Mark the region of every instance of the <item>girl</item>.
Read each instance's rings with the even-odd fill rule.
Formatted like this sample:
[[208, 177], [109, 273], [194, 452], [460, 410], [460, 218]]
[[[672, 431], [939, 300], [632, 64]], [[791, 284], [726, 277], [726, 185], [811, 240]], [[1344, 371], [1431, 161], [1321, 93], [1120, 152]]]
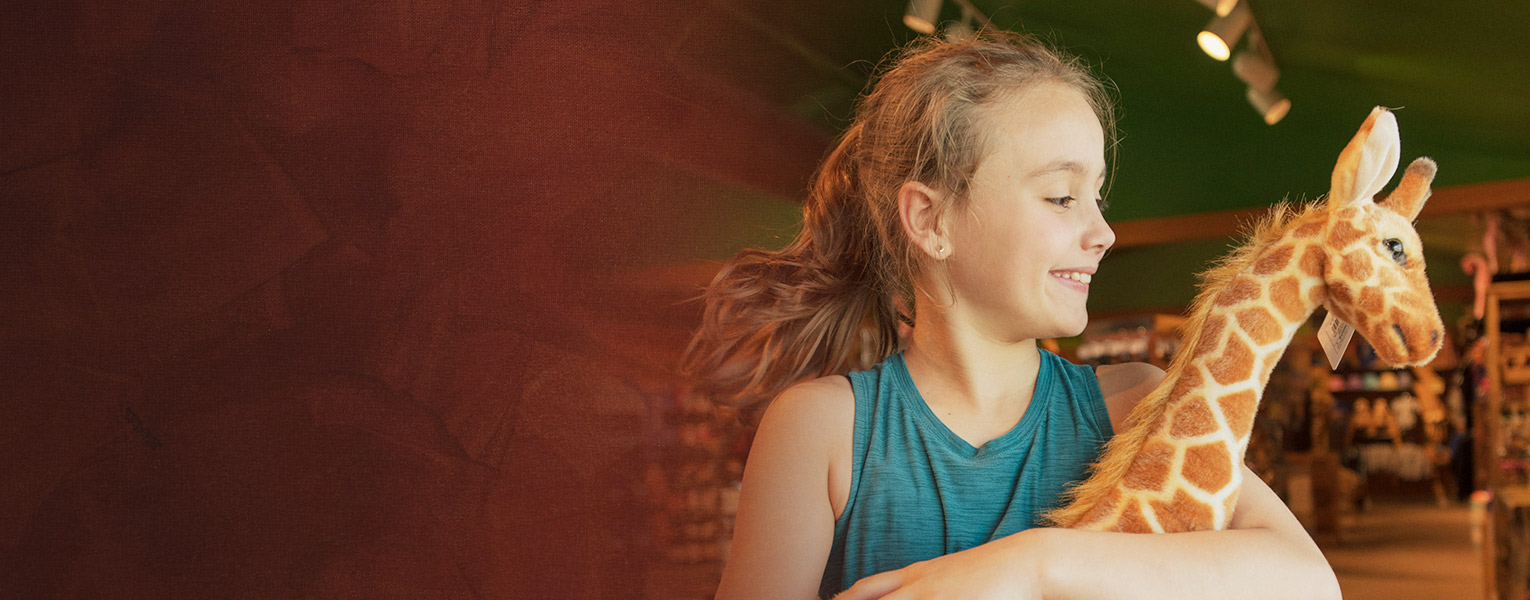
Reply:
[[731, 552], [717, 595], [720, 600], [840, 598], [1275, 598], [1339, 598], [1337, 582], [1321, 553], [1277, 496], [1258, 477], [1246, 474], [1231, 531], [1138, 535], [1040, 528], [1039, 515], [1057, 504], [1067, 485], [1082, 478], [1104, 442], [1163, 374], [1147, 364], [1081, 368], [1038, 348], [1035, 340], [1078, 335], [1086, 324], [1085, 302], [1094, 270], [1115, 236], [1102, 217], [1107, 148], [1113, 148], [1113, 112], [1104, 87], [1078, 63], [1021, 36], [987, 35], [964, 43], [925, 38], [906, 49], [858, 106], [857, 118], [815, 176], [800, 236], [782, 252], [744, 251], [728, 263], [708, 291], [705, 320], [687, 353], [686, 369], [708, 383], [715, 398], [743, 407], [774, 396], [763, 416], [747, 463]]

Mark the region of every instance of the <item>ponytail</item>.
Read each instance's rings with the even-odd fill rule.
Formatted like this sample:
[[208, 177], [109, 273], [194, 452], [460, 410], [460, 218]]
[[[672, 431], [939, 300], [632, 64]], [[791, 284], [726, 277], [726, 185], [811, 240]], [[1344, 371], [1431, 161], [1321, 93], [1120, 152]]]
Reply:
[[703, 296], [706, 306], [701, 327], [685, 353], [682, 367], [716, 403], [746, 409], [775, 396], [794, 383], [811, 378], [866, 369], [896, 351], [898, 315], [892, 289], [883, 281], [877, 265], [886, 262], [874, 227], [861, 207], [853, 160], [861, 127], [852, 125], [818, 171], [804, 212], [804, 228], [792, 243], [780, 251], [745, 249], [726, 262]]

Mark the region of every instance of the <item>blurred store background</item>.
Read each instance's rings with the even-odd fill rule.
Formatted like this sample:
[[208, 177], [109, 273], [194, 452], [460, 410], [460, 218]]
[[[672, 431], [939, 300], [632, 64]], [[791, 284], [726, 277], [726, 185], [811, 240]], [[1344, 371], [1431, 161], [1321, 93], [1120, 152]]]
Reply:
[[1332, 161], [1373, 105], [1396, 109], [1406, 160], [1427, 154], [1441, 164], [1435, 194], [1420, 222], [1437, 297], [1451, 329], [1447, 353], [1423, 370], [1387, 370], [1358, 341], [1340, 369], [1329, 372], [1302, 336], [1271, 384], [1250, 458], [1327, 550], [1349, 598], [1521, 598], [1530, 584], [1530, 366], [1530, 285], [1514, 279], [1530, 268], [1530, 59], [1518, 43], [1530, 29], [1530, 4], [1243, 0], [1226, 62], [1207, 55], [1195, 39], [1216, 17], [1216, 2], [950, 0], [615, 2], [285, 0], [251, 1], [8, 1], [0, 27], [0, 244], [5, 248], [0, 376], [0, 595], [22, 598], [709, 598], [726, 554], [750, 420], [707, 403], [674, 368], [701, 311], [694, 299], [724, 258], [745, 247], [780, 247], [795, 234], [804, 186], [884, 54], [917, 35], [904, 16], [924, 10], [934, 36], [987, 25], [1037, 34], [1084, 56], [1119, 87], [1122, 138], [1109, 198], [1119, 242], [1093, 282], [1091, 330], [1056, 346], [1078, 361], [1165, 360], [1176, 346], [1175, 318], [1194, 294], [1194, 274], [1229, 248], [1239, 228], [1277, 200], [1314, 200], [1327, 190]]

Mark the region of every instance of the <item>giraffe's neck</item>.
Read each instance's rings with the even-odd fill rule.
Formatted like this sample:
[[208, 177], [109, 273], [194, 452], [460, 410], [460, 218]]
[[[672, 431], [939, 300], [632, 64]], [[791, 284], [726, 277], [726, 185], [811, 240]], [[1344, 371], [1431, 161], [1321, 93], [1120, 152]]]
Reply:
[[1170, 469], [1155, 487], [1135, 484], [1129, 476], [1122, 484], [1125, 492], [1142, 496], [1156, 510], [1146, 511], [1158, 530], [1221, 529], [1227, 524], [1241, 480], [1242, 463], [1263, 391], [1272, 371], [1297, 330], [1327, 297], [1322, 276], [1323, 251], [1317, 241], [1323, 238], [1321, 223], [1316, 221], [1306, 242], [1295, 235], [1302, 224], [1297, 222], [1291, 231], [1255, 252], [1245, 268], [1233, 276], [1200, 306], [1205, 316], [1187, 362], [1170, 374], [1176, 378], [1142, 450], [1149, 463], [1155, 453], [1169, 459]]
[[1168, 417], [1181, 405], [1202, 398], [1211, 401], [1220, 414], [1219, 427], [1226, 427], [1243, 450], [1252, 427], [1252, 418], [1272, 371], [1299, 328], [1327, 297], [1321, 273], [1322, 255], [1316, 244], [1294, 244], [1282, 238], [1256, 254], [1248, 267], [1229, 281], [1204, 308], [1206, 316], [1186, 367], [1178, 373], [1165, 413]]
[[1094, 474], [1073, 490], [1074, 501], [1047, 516], [1052, 523], [1073, 528], [1135, 532], [1189, 531], [1226, 528], [1242, 479], [1242, 461], [1262, 392], [1273, 368], [1302, 322], [1328, 298], [1323, 276], [1329, 224], [1322, 215], [1311, 211], [1276, 230], [1265, 233], [1236, 255], [1235, 263], [1216, 269], [1215, 282], [1198, 296], [1190, 322], [1194, 330], [1163, 380], [1132, 412], [1125, 427], [1114, 437], [1096, 465]]

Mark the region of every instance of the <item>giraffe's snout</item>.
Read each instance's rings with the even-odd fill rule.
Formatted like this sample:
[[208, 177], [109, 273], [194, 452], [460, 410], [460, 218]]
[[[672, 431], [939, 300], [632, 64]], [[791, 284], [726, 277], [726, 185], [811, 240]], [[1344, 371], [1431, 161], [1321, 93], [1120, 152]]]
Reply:
[[[1426, 363], [1434, 358], [1441, 345], [1442, 333], [1437, 324], [1411, 323], [1392, 323], [1389, 330], [1396, 340], [1396, 344], [1377, 344], [1376, 348], [1384, 361], [1397, 365], [1414, 365]], [[1420, 343], [1426, 339], [1428, 343]]]

